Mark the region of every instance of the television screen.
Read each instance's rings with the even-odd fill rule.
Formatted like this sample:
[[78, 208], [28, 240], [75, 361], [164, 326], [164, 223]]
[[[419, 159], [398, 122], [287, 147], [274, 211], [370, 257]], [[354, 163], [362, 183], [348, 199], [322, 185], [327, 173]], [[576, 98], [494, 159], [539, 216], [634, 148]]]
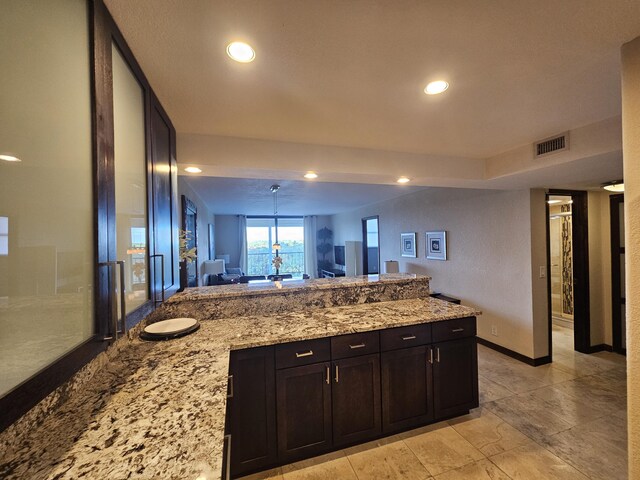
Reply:
[[345, 260], [345, 246], [334, 246], [335, 264], [344, 266], [346, 265]]

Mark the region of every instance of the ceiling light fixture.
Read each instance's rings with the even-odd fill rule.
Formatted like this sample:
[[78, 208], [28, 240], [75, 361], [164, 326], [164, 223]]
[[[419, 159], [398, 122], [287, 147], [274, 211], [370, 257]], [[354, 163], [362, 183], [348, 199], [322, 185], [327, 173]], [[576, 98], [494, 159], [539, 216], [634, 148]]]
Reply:
[[434, 95], [442, 93], [448, 89], [449, 85], [446, 81], [442, 80], [438, 80], [429, 83], [425, 88], [424, 92], [429, 95]]
[[186, 167], [184, 170], [189, 173], [201, 173], [202, 171], [200, 168], [196, 167]]
[[0, 154], [0, 160], [6, 161], [9, 162], [19, 162], [22, 160], [17, 157], [13, 155], [7, 154]]
[[251, 46], [246, 43], [242, 42], [233, 42], [227, 45], [226, 50], [229, 57], [238, 62], [243, 63], [247, 63], [252, 62], [255, 58], [255, 51]]
[[397, 183], [404, 184], [405, 184], [411, 181], [410, 180], [408, 177], [404, 176], [397, 178]]
[[616, 180], [618, 181], [614, 181], [606, 183], [602, 185], [602, 188], [608, 191], [613, 192], [619, 193], [624, 192], [624, 185], [623, 180]]
[[309, 179], [314, 179], [318, 178], [318, 176], [315, 172], [311, 171], [308, 171], [304, 176], [304, 178]]

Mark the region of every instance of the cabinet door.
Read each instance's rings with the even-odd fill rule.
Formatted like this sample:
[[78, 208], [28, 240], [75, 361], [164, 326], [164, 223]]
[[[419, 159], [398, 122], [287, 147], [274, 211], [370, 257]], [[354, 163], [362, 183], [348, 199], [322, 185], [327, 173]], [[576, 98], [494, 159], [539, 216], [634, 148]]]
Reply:
[[477, 358], [477, 346], [475, 337], [470, 337], [457, 340], [437, 343], [433, 345], [435, 361], [433, 366], [434, 390], [434, 410], [435, 420], [465, 413], [478, 406], [478, 381]]
[[386, 352], [381, 355], [382, 394], [382, 427], [384, 432], [388, 433], [426, 424], [433, 418], [432, 368], [429, 362], [429, 355], [430, 347], [421, 346], [417, 347]]
[[231, 352], [230, 364], [231, 381], [228, 404], [229, 420], [229, 429], [231, 436], [231, 469], [234, 475], [265, 467], [275, 463], [277, 459], [276, 436], [275, 374], [273, 346]]
[[[152, 207], [153, 237], [152, 251], [156, 256], [151, 263], [152, 280], [154, 300], [160, 300], [163, 290], [168, 295], [178, 288], [178, 242], [177, 233], [178, 229], [177, 214], [177, 172], [175, 156], [175, 132], [167, 119], [157, 105], [153, 104], [151, 110], [152, 166], [152, 196], [151, 203]], [[164, 267], [164, 275], [160, 268]]]
[[278, 443], [279, 461], [289, 461], [296, 458], [313, 456], [330, 448], [332, 444], [330, 363], [317, 363], [308, 365], [280, 370], [276, 371], [277, 397], [277, 409]]
[[344, 359], [332, 362], [334, 371], [332, 393], [333, 421], [333, 436], [335, 445], [342, 445], [364, 440], [374, 437], [381, 432], [381, 401], [380, 378], [380, 354], [373, 354], [364, 356]]

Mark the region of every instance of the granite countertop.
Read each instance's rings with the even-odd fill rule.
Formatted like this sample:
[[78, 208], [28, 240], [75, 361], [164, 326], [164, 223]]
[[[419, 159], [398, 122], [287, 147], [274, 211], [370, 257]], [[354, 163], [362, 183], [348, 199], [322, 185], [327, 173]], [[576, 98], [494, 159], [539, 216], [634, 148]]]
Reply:
[[48, 417], [17, 444], [9, 445], [0, 458], [0, 478], [48, 479], [105, 478], [219, 479], [221, 475], [228, 371], [230, 350], [429, 322], [482, 314], [478, 310], [430, 298], [383, 302], [282, 314], [275, 317], [251, 316], [202, 322], [201, 329], [192, 335], [166, 342], [146, 342], [136, 339], [55, 414]]
[[293, 279], [274, 282], [266, 280], [244, 284], [209, 286], [188, 288], [168, 299], [166, 304], [210, 298], [249, 296], [247, 295], [273, 295], [280, 291], [291, 293], [303, 290], [323, 290], [384, 283], [396, 283], [413, 282], [417, 280], [430, 281], [431, 277], [423, 275], [402, 273], [393, 274], [368, 275], [353, 277], [341, 277], [321, 279]]

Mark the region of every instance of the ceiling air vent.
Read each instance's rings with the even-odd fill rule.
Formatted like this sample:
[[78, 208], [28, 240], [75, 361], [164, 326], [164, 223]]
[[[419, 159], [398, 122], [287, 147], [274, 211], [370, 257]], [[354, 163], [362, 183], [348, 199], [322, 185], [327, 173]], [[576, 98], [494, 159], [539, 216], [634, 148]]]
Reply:
[[565, 133], [548, 138], [535, 143], [534, 146], [534, 156], [537, 158], [551, 154], [561, 152], [569, 149], [569, 132], [565, 132]]

